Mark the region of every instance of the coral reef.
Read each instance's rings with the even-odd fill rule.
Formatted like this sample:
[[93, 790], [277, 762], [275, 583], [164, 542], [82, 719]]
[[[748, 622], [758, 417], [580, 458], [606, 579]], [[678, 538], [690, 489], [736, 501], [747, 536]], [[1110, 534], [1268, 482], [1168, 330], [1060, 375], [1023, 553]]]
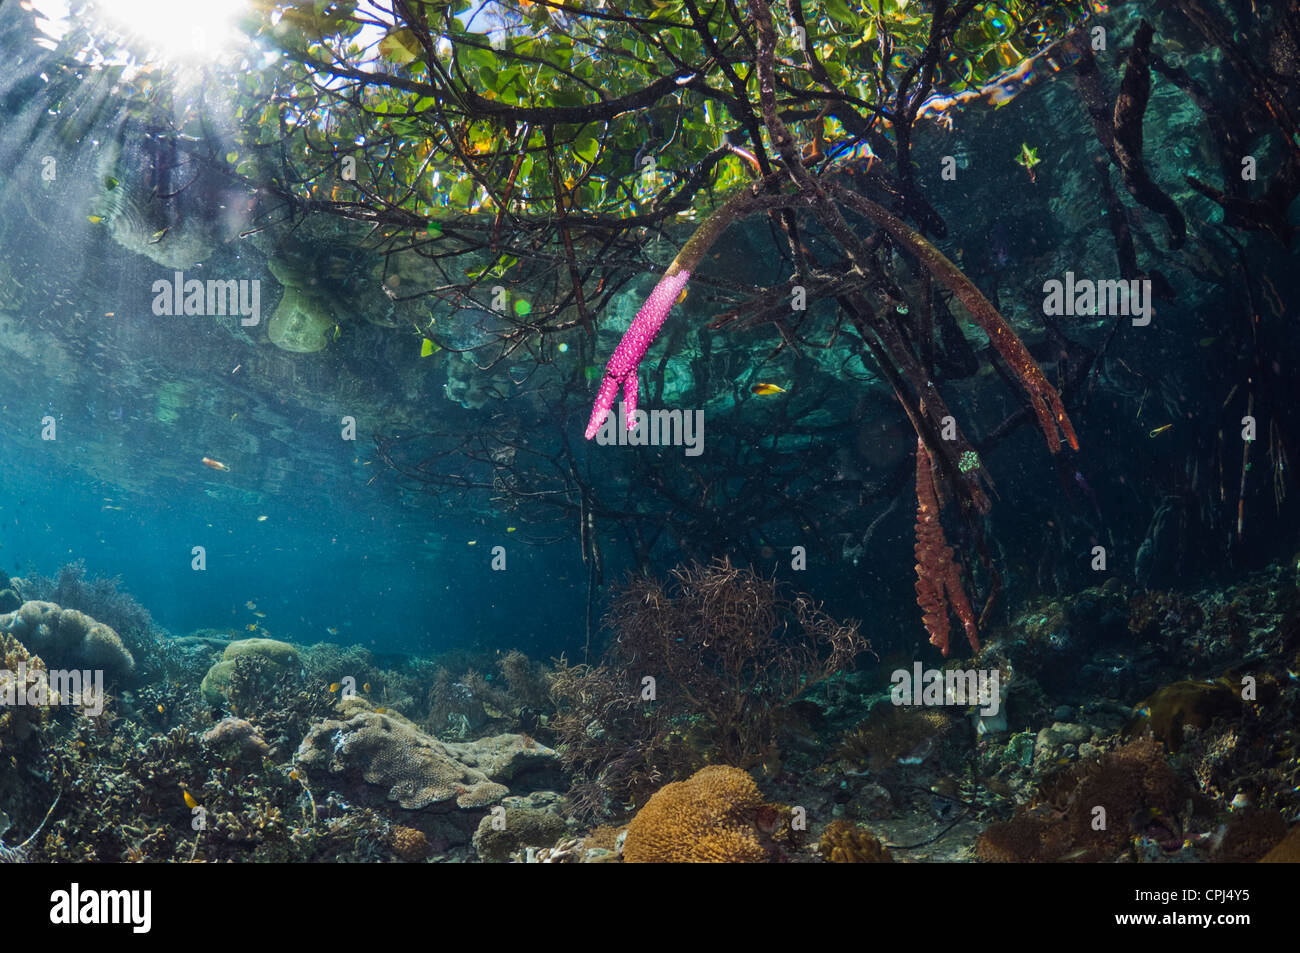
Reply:
[[1134, 721], [1130, 727], [1131, 732], [1149, 731], [1172, 751], [1179, 751], [1183, 745], [1185, 728], [1207, 729], [1216, 718], [1237, 716], [1242, 710], [1241, 690], [1226, 679], [1211, 680], [1185, 680], [1163, 686], [1143, 702]]
[[269, 753], [269, 747], [253, 724], [241, 718], [229, 717], [223, 719], [202, 735], [204, 743], [216, 749], [225, 760], [232, 761], [247, 757], [257, 760]]
[[0, 630], [11, 634], [50, 665], [59, 668], [86, 668], [103, 670], [106, 679], [113, 680], [128, 677], [135, 668], [135, 660], [113, 629], [75, 609], [65, 609], [50, 602], [28, 601], [14, 612], [0, 616]]
[[882, 773], [903, 759], [914, 762], [924, 758], [933, 747], [936, 739], [951, 727], [952, 721], [947, 712], [938, 708], [877, 704], [868, 717], [844, 735], [835, 756], [851, 763], [869, 766], [874, 773]]
[[579, 812], [599, 813], [599, 797], [623, 801], [643, 798], [656, 779], [682, 777], [686, 771], [714, 761], [747, 767], [775, 757], [781, 726], [790, 706], [808, 690], [851, 665], [856, 654], [869, 648], [854, 622], [841, 623], [823, 612], [806, 595], [788, 595], [774, 581], [722, 560], [675, 569], [668, 584], [647, 575], [635, 576], [614, 593], [606, 624], [615, 637], [597, 667], [558, 665], [551, 689], [559, 710], [551, 722], [568, 767], [576, 776], [573, 798]]
[[[0, 701], [10, 689], [17, 695], [20, 691], [25, 696], [28, 689], [34, 687], [43, 678], [44, 662], [11, 635], [0, 632], [0, 674]], [[49, 724], [49, 705], [11, 704], [0, 704], [0, 756], [10, 754], [29, 739], [36, 732], [40, 732]], [[25, 673], [20, 685], [18, 677], [20, 671]]]
[[106, 625], [117, 633], [124, 646], [140, 666], [139, 679], [147, 679], [163, 673], [173, 674], [171, 643], [163, 637], [147, 609], [120, 588], [120, 577], [90, 577], [83, 562], [75, 561], [61, 567], [53, 579], [33, 572], [15, 582], [24, 600], [52, 602], [66, 609], [75, 609]]
[[1039, 801], [1021, 807], [1012, 820], [991, 824], [976, 840], [976, 854], [987, 862], [1113, 861], [1143, 838], [1165, 851], [1182, 847], [1190, 791], [1165, 760], [1164, 747], [1152, 739], [1133, 741], [1095, 761], [1081, 762], [1042, 782]]
[[427, 835], [421, 830], [403, 826], [395, 826], [391, 833], [391, 846], [395, 854], [404, 861], [411, 863], [419, 862], [427, 858], [431, 850], [431, 846]]
[[483, 818], [473, 836], [472, 843], [480, 858], [490, 861], [505, 862], [512, 854], [527, 848], [552, 848], [568, 831], [564, 818], [550, 806], [533, 806], [519, 798], [505, 798], [501, 807]]
[[710, 862], [765, 862], [772, 858], [757, 818], [765, 803], [756, 784], [746, 772], [730, 766], [719, 765], [702, 768], [687, 780], [668, 784], [655, 793], [633, 819], [629, 826], [623, 854], [625, 861], [631, 863]]
[[823, 833], [818, 849], [822, 857], [831, 863], [894, 863], [893, 856], [874, 834], [864, 828], [855, 826], [844, 820], [840, 819], [832, 822]]
[[461, 762], [445, 744], [419, 730], [413, 723], [396, 714], [362, 710], [345, 721], [327, 719], [311, 728], [300, 746], [295, 760], [308, 772], [324, 777], [344, 776], [380, 788], [387, 799], [408, 810], [418, 810], [434, 805], [451, 804], [465, 810], [480, 809], [496, 802], [508, 792], [505, 786], [491, 781], [486, 774]]
[[283, 674], [297, 672], [301, 664], [297, 648], [287, 643], [266, 638], [248, 638], [229, 643], [223, 652], [221, 660], [213, 664], [203, 678], [200, 688], [203, 697], [209, 704], [220, 706], [230, 701], [236, 676], [240, 669], [237, 663], [241, 660], [259, 660], [266, 664], [258, 666], [243, 666], [242, 694], [249, 694], [250, 686], [255, 695], [259, 689], [269, 688], [270, 683]]

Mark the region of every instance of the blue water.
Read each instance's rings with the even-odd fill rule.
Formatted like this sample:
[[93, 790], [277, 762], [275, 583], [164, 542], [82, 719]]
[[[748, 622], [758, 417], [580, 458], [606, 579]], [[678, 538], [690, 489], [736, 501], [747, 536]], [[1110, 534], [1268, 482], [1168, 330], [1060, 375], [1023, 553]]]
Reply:
[[[194, 460], [192, 481], [151, 494], [126, 494], [107, 484], [88, 483], [83, 474], [56, 464], [44, 466], [8, 441], [0, 429], [0, 567], [15, 576], [34, 570], [52, 576], [61, 564], [83, 559], [89, 576], [121, 576], [122, 587], [146, 607], [158, 623], [178, 636], [203, 627], [240, 629], [256, 623], [274, 637], [307, 644], [323, 641], [360, 644], [378, 651], [433, 653], [455, 647], [515, 646], [540, 657], [582, 646], [586, 572], [573, 545], [517, 545], [520, 535], [443, 516], [435, 518], [357, 494], [370, 474], [337, 490], [342, 506], [328, 510], [301, 507], [290, 494], [253, 505], [216, 502], [202, 492], [231, 474], [212, 473]], [[491, 548], [507, 545], [507, 571], [491, 570]], [[191, 569], [191, 547], [206, 547], [206, 571]], [[245, 605], [251, 600], [266, 617], [258, 618]]]

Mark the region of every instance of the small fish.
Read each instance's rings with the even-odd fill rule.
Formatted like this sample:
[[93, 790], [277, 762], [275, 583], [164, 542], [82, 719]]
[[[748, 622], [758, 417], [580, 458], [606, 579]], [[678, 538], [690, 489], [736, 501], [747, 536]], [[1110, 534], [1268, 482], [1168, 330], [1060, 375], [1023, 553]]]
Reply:
[[256, 518], [258, 522], [263, 522], [267, 521], [268, 517], [267, 515], [260, 515]]
[[759, 396], [768, 396], [786, 393], [786, 390], [778, 385], [771, 383], [762, 382], [754, 385], [750, 388], [752, 394]]
[[230, 420], [232, 421], [238, 416], [238, 412], [236, 412], [231, 414]]
[[337, 693], [340, 689], [341, 685], [337, 681], [330, 684], [329, 689], [328, 689], [330, 693]]
[[364, 692], [370, 693], [371, 689], [371, 686], [369, 682], [365, 682], [362, 687]]
[[236, 365], [236, 366], [231, 372], [232, 375], [238, 372], [242, 367], [242, 363], [241, 363]]
[[477, 544], [477, 540], [469, 540], [468, 542], [467, 540], [467, 545], [471, 546], [475, 546]]
[[246, 626], [246, 630], [251, 632], [256, 631], [258, 627], [256, 623], [250, 623]]
[[183, 795], [184, 803], [191, 809], [198, 808], [199, 803], [188, 791], [183, 789]]
[[300, 777], [296, 770], [290, 770], [288, 777], [292, 780], [298, 781]]
[[161, 714], [165, 714], [165, 708], [160, 702], [157, 706], [157, 711]]
[[256, 610], [257, 608], [256, 603], [250, 600], [246, 602], [246, 608], [250, 610]]
[[254, 615], [259, 618], [266, 618], [266, 613], [259, 611], [254, 611]]
[[513, 526], [509, 526], [505, 529], [507, 533], [512, 533], [516, 532], [517, 528]]
[[441, 349], [435, 342], [428, 338], [423, 338], [421, 345], [420, 354], [421, 358], [430, 356]]
[[87, 220], [92, 224], [99, 224], [103, 222], [102, 216], [94, 215], [88, 215]]
[[684, 287], [674, 303], [678, 305], [685, 301], [687, 297], [689, 289]]
[[1153, 429], [1148, 434], [1149, 438], [1153, 438], [1171, 429], [1174, 424], [1170, 423]]
[[230, 468], [223, 463], [214, 459], [207, 457], [203, 457], [201, 463], [211, 469], [219, 471], [228, 471]]
[[377, 707], [373, 710], [378, 713], [382, 714], [387, 712], [387, 708], [383, 707]]
[[327, 633], [333, 636], [338, 636], [339, 630], [335, 627], [330, 626], [326, 628]]

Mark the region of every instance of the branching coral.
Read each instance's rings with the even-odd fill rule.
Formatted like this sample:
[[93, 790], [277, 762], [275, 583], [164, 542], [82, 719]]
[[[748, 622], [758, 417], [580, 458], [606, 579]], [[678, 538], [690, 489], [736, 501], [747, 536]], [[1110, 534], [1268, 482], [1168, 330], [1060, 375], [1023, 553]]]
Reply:
[[606, 623], [615, 636], [599, 666], [558, 664], [551, 690], [559, 708], [551, 723], [574, 781], [573, 797], [578, 813], [597, 814], [611, 801], [638, 803], [662, 780], [678, 778], [712, 760], [747, 767], [775, 754], [787, 707], [812, 686], [849, 666], [857, 653], [868, 648], [855, 623], [840, 623], [821, 611], [807, 596], [786, 593], [775, 582], [723, 560], [676, 569], [667, 583], [647, 575], [635, 576], [614, 594]]
[[686, 713], [704, 717], [716, 733], [720, 758], [729, 764], [748, 765], [773, 745], [782, 710], [818, 682], [843, 669], [868, 646], [854, 622], [841, 623], [827, 615], [805, 595], [784, 593], [776, 582], [722, 560], [675, 569], [667, 585], [648, 575], [635, 576], [614, 596], [606, 624], [617, 635], [607, 657], [621, 670], [656, 679], [658, 696]]

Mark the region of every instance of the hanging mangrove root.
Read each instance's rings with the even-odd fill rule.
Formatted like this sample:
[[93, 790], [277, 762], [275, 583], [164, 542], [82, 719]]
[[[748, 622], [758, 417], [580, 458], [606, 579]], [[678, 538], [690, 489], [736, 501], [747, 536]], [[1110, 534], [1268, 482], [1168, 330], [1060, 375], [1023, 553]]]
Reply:
[[1052, 453], [1059, 451], [1062, 435], [1072, 449], [1078, 450], [1077, 437], [1058, 393], [1048, 380], [1018, 336], [993, 305], [961, 270], [920, 234], [877, 204], [841, 185], [830, 186], [835, 196], [883, 228], [921, 262], [939, 282], [949, 289], [963, 304], [988, 337], [991, 344], [1017, 376], [1028, 397]]
[[592, 439], [600, 429], [613, 408], [620, 389], [624, 392], [628, 429], [633, 429], [638, 396], [638, 371], [640, 363], [673, 307], [681, 297], [692, 273], [715, 242], [737, 218], [760, 209], [771, 209], [790, 204], [791, 197], [779, 195], [759, 195], [757, 190], [765, 184], [760, 182], [739, 191], [716, 210], [697, 228], [662, 275], [656, 286], [637, 314], [607, 363], [585, 434], [586, 439]]
[[945, 539], [939, 517], [940, 506], [934, 482], [932, 461], [923, 440], [918, 439], [916, 480], [917, 510], [915, 553], [917, 580], [915, 584], [918, 605], [923, 611], [923, 622], [930, 635], [930, 643], [939, 648], [945, 658], [949, 655], [949, 607], [962, 623], [972, 649], [977, 653], [980, 649], [975, 616], [961, 583], [959, 567], [954, 560], [954, 552]]
[[1113, 156], [1127, 188], [1137, 201], [1165, 218], [1171, 233], [1170, 243], [1172, 248], [1180, 248], [1185, 239], [1186, 231], [1185, 221], [1176, 203], [1154, 183], [1143, 164], [1143, 120], [1151, 89], [1150, 73], [1151, 61], [1150, 48], [1155, 28], [1143, 19], [1137, 32], [1127, 63], [1113, 115]]

